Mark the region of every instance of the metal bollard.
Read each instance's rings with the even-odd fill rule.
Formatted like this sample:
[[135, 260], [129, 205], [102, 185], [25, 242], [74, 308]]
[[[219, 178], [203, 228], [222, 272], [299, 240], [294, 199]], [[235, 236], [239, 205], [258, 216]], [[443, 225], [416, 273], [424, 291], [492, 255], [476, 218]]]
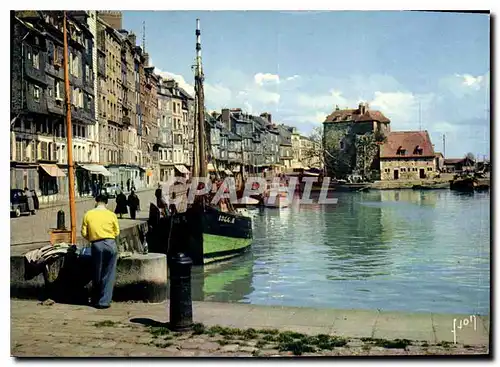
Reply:
[[63, 210], [59, 210], [57, 213], [57, 229], [59, 230], [63, 230], [66, 228], [65, 225], [65, 214]]
[[177, 253], [171, 258], [169, 263], [170, 271], [170, 308], [169, 313], [170, 329], [176, 331], [185, 331], [190, 330], [193, 324], [192, 313], [191, 282], [191, 275], [192, 261], [189, 257], [182, 253]]

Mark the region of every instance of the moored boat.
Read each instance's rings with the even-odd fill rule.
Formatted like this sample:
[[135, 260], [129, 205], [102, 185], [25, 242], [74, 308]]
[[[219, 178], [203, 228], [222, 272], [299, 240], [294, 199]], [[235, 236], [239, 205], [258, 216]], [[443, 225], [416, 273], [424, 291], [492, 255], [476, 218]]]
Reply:
[[288, 188], [277, 183], [271, 183], [268, 187], [264, 194], [264, 206], [271, 208], [285, 208], [289, 206], [288, 197]]
[[[209, 194], [197, 196], [194, 203], [188, 206], [184, 212], [178, 212], [175, 206], [167, 216], [161, 218], [153, 212], [158, 209], [151, 208], [149, 225], [150, 231], [147, 242], [152, 242], [149, 247], [157, 252], [163, 252], [169, 255], [182, 252], [192, 259], [194, 265], [201, 265], [228, 259], [244, 252], [249, 248], [253, 240], [252, 219], [249, 215], [240, 212], [224, 200], [212, 206]], [[195, 143], [195, 154], [193, 158], [193, 164], [192, 177], [208, 177], [207, 155], [210, 150], [206, 148], [207, 137], [205, 133], [205, 114], [203, 84], [204, 77], [201, 62], [201, 50], [199, 21], [198, 18], [196, 31], [197, 41], [196, 47], [197, 53], [195, 71], [196, 110]]]

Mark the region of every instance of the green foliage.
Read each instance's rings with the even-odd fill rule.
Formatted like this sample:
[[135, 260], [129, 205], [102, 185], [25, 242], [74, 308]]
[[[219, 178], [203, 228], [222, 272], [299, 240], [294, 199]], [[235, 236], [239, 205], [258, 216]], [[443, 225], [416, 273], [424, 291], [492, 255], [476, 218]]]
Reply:
[[170, 334], [170, 330], [166, 327], [160, 326], [158, 327], [150, 327], [149, 332], [154, 336], [152, 337], [157, 337], [162, 335], [166, 335]]
[[193, 326], [193, 335], [199, 335], [204, 334], [206, 330], [205, 326], [201, 323], [195, 323]]
[[119, 323], [109, 320], [103, 320], [105, 321], [100, 321], [95, 323], [94, 326], [97, 327], [112, 327], [117, 325]]

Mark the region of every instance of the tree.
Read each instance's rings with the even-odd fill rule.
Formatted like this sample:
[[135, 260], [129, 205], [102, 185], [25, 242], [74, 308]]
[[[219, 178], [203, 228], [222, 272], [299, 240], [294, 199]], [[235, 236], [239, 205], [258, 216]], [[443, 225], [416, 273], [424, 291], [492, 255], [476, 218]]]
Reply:
[[470, 152], [466, 154], [465, 157], [466, 158], [472, 161], [475, 161], [475, 155], [472, 153]]
[[345, 178], [350, 171], [352, 166], [351, 157], [351, 152], [347, 149], [341, 149], [341, 142], [345, 137], [344, 132], [333, 129], [330, 130], [324, 135], [322, 126], [313, 129], [308, 138], [313, 141], [315, 146], [312, 148], [305, 150], [304, 155], [306, 158], [313, 159], [317, 159], [326, 169], [329, 174], [333, 174], [337, 178]]
[[377, 141], [377, 137], [373, 134], [369, 133], [370, 134], [358, 135], [357, 134], [355, 143], [356, 147], [356, 169], [358, 172], [362, 172], [363, 177], [367, 177], [371, 176], [371, 167], [373, 163], [379, 152], [379, 147], [380, 141]]

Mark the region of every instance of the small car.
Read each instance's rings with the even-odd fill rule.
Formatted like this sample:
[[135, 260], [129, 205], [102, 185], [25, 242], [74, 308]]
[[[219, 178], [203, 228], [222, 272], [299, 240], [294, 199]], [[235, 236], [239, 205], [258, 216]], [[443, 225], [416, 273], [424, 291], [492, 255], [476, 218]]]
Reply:
[[121, 189], [119, 185], [115, 183], [105, 183], [103, 186], [103, 191], [104, 189], [108, 197], [113, 197], [113, 198], [117, 196], [117, 192]]
[[37, 210], [39, 209], [39, 201], [35, 191], [34, 190], [30, 190], [33, 199], [34, 209], [30, 211], [28, 204], [28, 198], [25, 193], [23, 189], [10, 189], [10, 212], [12, 216], [18, 217], [22, 214], [28, 214], [35, 215]]

